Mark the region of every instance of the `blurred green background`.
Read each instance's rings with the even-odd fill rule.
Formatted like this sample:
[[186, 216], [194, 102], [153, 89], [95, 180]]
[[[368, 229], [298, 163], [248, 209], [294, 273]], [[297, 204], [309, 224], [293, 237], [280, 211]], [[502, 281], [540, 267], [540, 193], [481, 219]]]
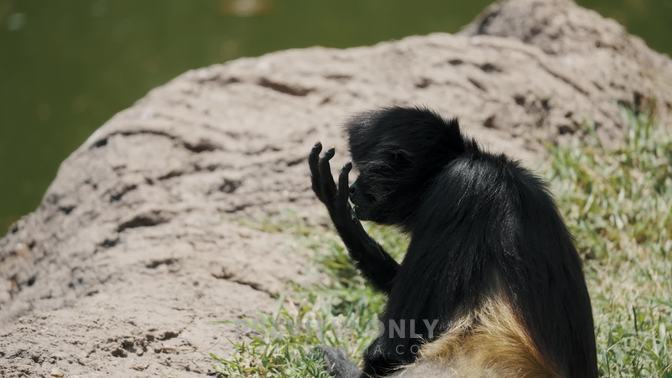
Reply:
[[[15, 220], [36, 207], [62, 160], [94, 130], [118, 111], [129, 106], [152, 88], [187, 70], [244, 56], [253, 56], [281, 49], [319, 45], [337, 47], [364, 45], [414, 34], [424, 34], [436, 31], [454, 32], [474, 18], [490, 1], [484, 0], [459, 1], [431, 0], [399, 1], [387, 0], [7, 0], [0, 0], [0, 235]], [[659, 51], [672, 54], [672, 0], [584, 0], [579, 3], [616, 19]]]

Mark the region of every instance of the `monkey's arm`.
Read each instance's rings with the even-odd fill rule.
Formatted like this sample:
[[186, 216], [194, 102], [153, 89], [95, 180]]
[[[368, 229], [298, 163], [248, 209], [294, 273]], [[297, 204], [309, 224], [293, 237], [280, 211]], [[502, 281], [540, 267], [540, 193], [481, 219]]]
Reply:
[[329, 161], [334, 155], [334, 149], [329, 149], [320, 159], [319, 155], [322, 149], [321, 143], [317, 143], [313, 148], [309, 156], [309, 163], [312, 181], [312, 188], [320, 201], [324, 203], [334, 224], [350, 255], [362, 273], [371, 283], [377, 289], [389, 294], [395, 277], [399, 268], [399, 264], [374, 240], [367, 234], [360, 222], [354, 215], [348, 200], [349, 189], [348, 184], [348, 177], [352, 164], [348, 163], [341, 170], [337, 187], [333, 178]]

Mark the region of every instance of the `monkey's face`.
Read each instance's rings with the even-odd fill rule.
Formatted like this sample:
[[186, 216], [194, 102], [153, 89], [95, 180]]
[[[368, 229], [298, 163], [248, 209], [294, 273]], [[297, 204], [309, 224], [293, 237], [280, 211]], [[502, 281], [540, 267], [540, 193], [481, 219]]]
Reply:
[[384, 224], [393, 224], [398, 222], [397, 215], [400, 210], [394, 200], [398, 185], [394, 173], [394, 167], [388, 163], [384, 165], [384, 170], [364, 166], [359, 175], [349, 189], [349, 197], [352, 204], [354, 212], [358, 219], [372, 221]]
[[353, 206], [353, 210], [357, 218], [361, 220], [374, 220], [375, 210], [375, 199], [360, 175], [349, 188], [349, 196]]

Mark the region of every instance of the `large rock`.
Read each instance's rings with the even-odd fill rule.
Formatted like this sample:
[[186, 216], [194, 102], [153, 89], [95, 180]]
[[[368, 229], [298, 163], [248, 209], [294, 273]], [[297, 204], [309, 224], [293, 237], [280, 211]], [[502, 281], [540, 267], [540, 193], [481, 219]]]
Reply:
[[664, 120], [672, 113], [672, 65], [668, 58], [651, 51], [638, 39], [627, 35], [622, 27], [568, 1], [516, 0], [494, 5], [458, 35], [436, 34], [344, 50], [317, 48], [286, 51], [191, 71], [150, 93], [131, 108], [113, 117], [64, 162], [38, 209], [18, 222], [0, 242], [0, 376], [48, 374], [54, 369], [71, 374], [183, 376], [211, 372], [210, 352], [226, 354], [230, 348], [226, 339], [243, 337], [234, 325], [213, 323], [271, 311], [289, 281], [307, 282], [319, 278], [310, 266], [310, 252], [293, 242], [292, 236], [261, 231], [248, 225], [292, 210], [313, 224], [324, 223], [324, 213], [309, 191], [305, 157], [316, 140], [338, 147], [337, 164], [346, 160], [341, 124], [345, 118], [358, 111], [391, 104], [424, 105], [460, 119], [464, 129], [494, 150], [506, 152], [537, 168], [543, 155], [540, 145], [577, 132], [584, 122], [595, 121], [604, 141], [617, 140], [624, 128], [620, 107], [649, 112]]
[[461, 35], [472, 36], [487, 35], [514, 39], [539, 49], [553, 64], [547, 66], [547, 72], [568, 86], [573, 88], [574, 99], [565, 106], [558, 106], [557, 88], [548, 88], [553, 104], [544, 116], [543, 127], [552, 134], [555, 130], [563, 131], [567, 124], [572, 131], [583, 122], [593, 122], [607, 143], [619, 134], [623, 127], [618, 108], [639, 112], [652, 113], [663, 124], [669, 124], [672, 111], [672, 62], [667, 56], [651, 51], [641, 39], [629, 35], [623, 27], [615, 21], [602, 18], [595, 12], [570, 4], [570, 0], [518, 0], [493, 4], [462, 31]]

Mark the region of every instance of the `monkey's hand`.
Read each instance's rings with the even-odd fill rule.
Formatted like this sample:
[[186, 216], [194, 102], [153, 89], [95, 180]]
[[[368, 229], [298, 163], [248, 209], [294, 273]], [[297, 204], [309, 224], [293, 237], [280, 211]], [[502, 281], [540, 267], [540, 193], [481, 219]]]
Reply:
[[389, 294], [395, 277], [399, 269], [399, 264], [374, 240], [365, 231], [359, 219], [356, 218], [348, 201], [349, 194], [348, 175], [352, 167], [352, 163], [347, 163], [342, 169], [339, 176], [338, 185], [334, 182], [329, 161], [333, 157], [335, 152], [333, 148], [326, 151], [322, 157], [319, 156], [323, 146], [318, 142], [313, 148], [309, 156], [309, 163], [313, 190], [321, 202], [325, 204], [332, 220], [351, 257], [355, 260], [358, 267], [363, 274], [372, 284], [376, 289]]
[[318, 141], [312, 149], [309, 158], [309, 164], [311, 173], [312, 185], [312, 189], [318, 198], [327, 208], [336, 228], [339, 229], [346, 228], [355, 224], [359, 224], [359, 220], [357, 220], [348, 201], [349, 190], [348, 179], [348, 175], [352, 167], [352, 163], [347, 163], [342, 169], [339, 176], [338, 187], [335, 183], [331, 172], [330, 159], [334, 156], [335, 152], [334, 148], [329, 149], [322, 157], [319, 156], [323, 146]]
[[328, 372], [332, 377], [341, 378], [359, 378], [362, 373], [352, 361], [350, 361], [343, 350], [327, 346], [319, 346], [314, 348], [314, 352], [318, 357], [322, 357]]

